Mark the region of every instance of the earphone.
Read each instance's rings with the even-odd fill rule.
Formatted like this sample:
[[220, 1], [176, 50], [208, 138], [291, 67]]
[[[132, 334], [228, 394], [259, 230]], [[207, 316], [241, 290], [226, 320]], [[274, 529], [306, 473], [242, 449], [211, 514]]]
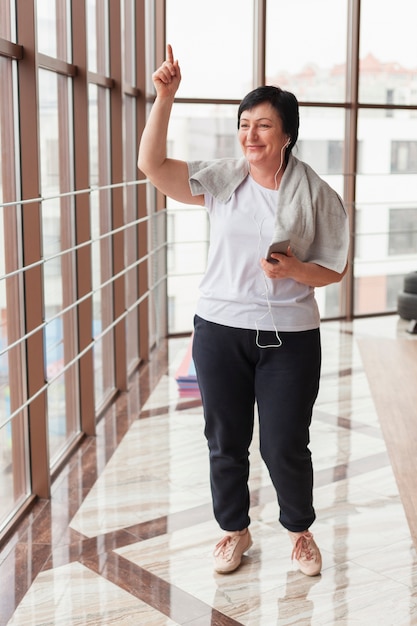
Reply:
[[[271, 303], [269, 297], [269, 286], [264, 272], [261, 269], [262, 273], [265, 290], [262, 295], [264, 294], [267, 305], [267, 311], [256, 320], [255, 319], [256, 335], [255, 342], [258, 348], [278, 348], [282, 346], [282, 341], [275, 323]], [[269, 315], [271, 320], [277, 342], [278, 343], [262, 345], [260, 342], [260, 330], [258, 324], [261, 320]], [[265, 217], [259, 224], [256, 218], [256, 213], [252, 217], [258, 229], [259, 236], [258, 243], [258, 252], [260, 249], [262, 238], [262, 227]]]
[[279, 167], [274, 176], [275, 185], [275, 189], [277, 189], [277, 176], [278, 174], [281, 170], [283, 165], [284, 159], [284, 151], [286, 147], [290, 145], [291, 141], [291, 137], [289, 137], [286, 143], [282, 146], [281, 151], [281, 162]]
[[[265, 286], [265, 290], [264, 294], [266, 299], [267, 307], [268, 308], [267, 312], [263, 315], [255, 322], [256, 330], [256, 345], [260, 348], [277, 348], [281, 347], [282, 343], [280, 336], [274, 321], [272, 307], [269, 297], [269, 287], [264, 273], [263, 278]], [[278, 343], [276, 344], [261, 345], [259, 341], [259, 335], [260, 331], [258, 327], [258, 322], [262, 319], [268, 315], [270, 316], [277, 340]], [[288, 139], [281, 149], [281, 162], [279, 167], [275, 174], [274, 178], [275, 182], [275, 189], [277, 189], [277, 176], [281, 169], [283, 164], [283, 152], [285, 148], [291, 144], [291, 137], [288, 137]], [[259, 233], [259, 245], [261, 241], [261, 226], [257, 222], [253, 215], [253, 218], [258, 227]]]
[[[269, 297], [269, 287], [265, 275], [263, 275], [264, 282], [265, 286], [265, 291], [263, 295], [265, 295], [268, 311], [255, 321], [256, 333], [256, 337], [255, 342], [258, 348], [278, 348], [282, 346], [282, 341], [279, 335], [279, 332], [276, 326], [273, 315], [272, 306]], [[260, 330], [258, 326], [258, 322], [269, 315], [274, 329], [275, 336], [277, 340], [277, 344], [268, 344], [264, 345], [260, 344]]]

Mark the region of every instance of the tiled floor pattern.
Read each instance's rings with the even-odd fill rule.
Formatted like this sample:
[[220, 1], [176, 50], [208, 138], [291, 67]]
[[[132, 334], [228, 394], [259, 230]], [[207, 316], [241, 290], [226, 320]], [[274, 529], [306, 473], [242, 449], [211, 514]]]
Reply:
[[0, 626], [101, 625], [277, 626], [282, 625], [417, 625], [417, 558], [356, 340], [361, 337], [394, 337], [405, 334], [405, 325], [394, 316], [346, 323], [329, 322], [322, 325], [323, 355], [322, 383], [311, 430], [311, 446], [315, 469], [315, 505], [318, 517], [312, 529], [323, 554], [323, 573], [317, 578], [304, 577], [291, 562], [289, 538], [277, 521], [278, 509], [268, 475], [261, 461], [255, 432], [251, 456], [252, 532], [254, 543], [238, 572], [225, 576], [213, 573], [211, 555], [213, 547], [221, 535], [212, 517], [208, 479], [207, 448], [202, 434], [203, 420], [199, 399], [181, 398], [173, 376], [188, 344], [186, 339], [169, 340], [166, 357], [132, 380], [130, 391], [111, 408], [110, 415], [103, 419], [96, 441], [87, 441], [55, 483], [51, 503], [40, 503], [0, 553]]

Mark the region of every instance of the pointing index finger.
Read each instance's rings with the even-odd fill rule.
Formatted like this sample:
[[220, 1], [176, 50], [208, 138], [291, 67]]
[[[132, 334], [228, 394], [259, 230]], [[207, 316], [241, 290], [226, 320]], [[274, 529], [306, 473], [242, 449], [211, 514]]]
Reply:
[[174, 63], [174, 59], [172, 47], [170, 44], [167, 44], [167, 61], [173, 64]]

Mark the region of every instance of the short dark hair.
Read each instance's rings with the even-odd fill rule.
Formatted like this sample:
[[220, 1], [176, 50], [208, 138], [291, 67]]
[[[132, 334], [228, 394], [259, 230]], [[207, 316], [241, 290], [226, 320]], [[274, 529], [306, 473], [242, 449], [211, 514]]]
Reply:
[[238, 128], [240, 128], [240, 121], [242, 113], [247, 110], [250, 110], [256, 106], [265, 102], [269, 102], [277, 112], [281, 119], [284, 132], [290, 137], [290, 143], [286, 150], [286, 161], [288, 161], [288, 157], [298, 138], [299, 126], [299, 108], [298, 101], [294, 94], [275, 86], [261, 86], [248, 93], [240, 103], [238, 111]]

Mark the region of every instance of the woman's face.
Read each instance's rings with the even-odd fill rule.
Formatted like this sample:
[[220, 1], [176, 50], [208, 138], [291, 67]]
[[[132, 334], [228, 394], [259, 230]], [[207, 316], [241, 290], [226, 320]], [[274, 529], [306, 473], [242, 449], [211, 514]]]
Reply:
[[282, 128], [282, 121], [279, 115], [275, 109], [269, 102], [265, 102], [258, 105], [249, 110], [243, 111], [241, 115], [238, 136], [243, 153], [249, 163], [258, 166], [279, 166], [285, 153], [283, 149], [289, 138]]

